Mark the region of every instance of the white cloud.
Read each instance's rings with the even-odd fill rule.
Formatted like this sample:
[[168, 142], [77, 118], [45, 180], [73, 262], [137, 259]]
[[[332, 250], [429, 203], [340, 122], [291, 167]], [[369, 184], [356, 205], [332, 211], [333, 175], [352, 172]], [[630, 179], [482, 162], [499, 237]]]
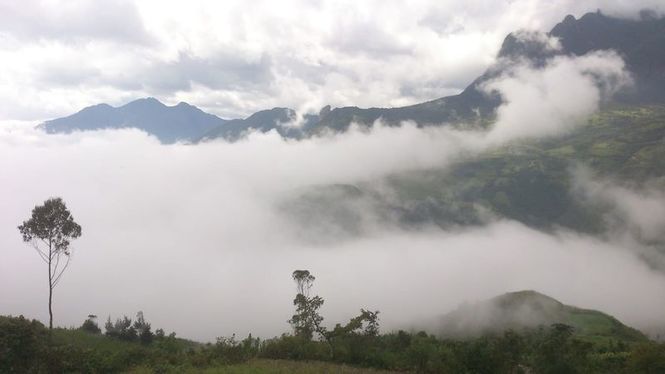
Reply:
[[665, 246], [665, 205], [664, 180], [660, 179], [649, 180], [642, 185], [634, 185], [634, 181], [624, 181], [620, 182], [605, 178], [595, 177], [590, 169], [580, 166], [573, 171], [575, 190], [583, 198], [594, 204], [599, 204], [610, 209], [606, 209], [606, 219], [611, 228], [611, 233], [616, 236], [625, 235], [627, 231], [633, 237], [645, 242], [659, 243]]
[[585, 123], [588, 117], [596, 111], [601, 101], [611, 97], [615, 92], [630, 85], [631, 78], [621, 57], [612, 52], [601, 51], [587, 54], [580, 57], [559, 56], [554, 58], [543, 68], [536, 68], [525, 63], [518, 64], [499, 77], [488, 82], [483, 87], [488, 93], [499, 92], [505, 103], [497, 109], [498, 120], [488, 135], [488, 141], [501, 143], [511, 140], [523, 138], [537, 138], [565, 133]]
[[[245, 116], [259, 110], [279, 106], [317, 110], [324, 105], [401, 106], [457, 93], [492, 64], [505, 34], [520, 29], [548, 30], [568, 13], [579, 16], [600, 6], [610, 14], [634, 17], [642, 7], [664, 8], [657, 1], [549, 2], [530, 0], [495, 2], [413, 1], [407, 5], [398, 1], [341, 2], [337, 1], [289, 1], [285, 2], [197, 1], [183, 3], [146, 0], [128, 1], [35, 1], [0, 1], [0, 87], [0, 120], [23, 119], [41, 120], [64, 115], [100, 102], [118, 104], [137, 97], [155, 96], [171, 104], [184, 100], [225, 117]], [[262, 61], [268, 62], [258, 72], [255, 68]], [[256, 76], [267, 77], [257, 83]]]
[[0, 2], [0, 33], [6, 33], [26, 41], [37, 41], [45, 39], [56, 39], [76, 43], [88, 40], [110, 40], [122, 43], [134, 43], [143, 44], [153, 42], [143, 26], [143, 22], [134, 2], [126, 0], [105, 0], [101, 7], [99, 2], [91, 0], [72, 0], [68, 1], [42, 1], [24, 2], [4, 1]]

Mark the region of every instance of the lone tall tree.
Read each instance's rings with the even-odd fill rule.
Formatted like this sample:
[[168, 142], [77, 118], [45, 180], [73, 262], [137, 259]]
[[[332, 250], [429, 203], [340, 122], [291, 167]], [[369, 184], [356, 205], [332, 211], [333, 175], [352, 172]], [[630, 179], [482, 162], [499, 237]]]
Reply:
[[48, 304], [49, 314], [49, 329], [53, 328], [52, 298], [53, 290], [60, 280], [70, 261], [70, 240], [81, 237], [81, 228], [75, 221], [61, 198], [50, 198], [41, 205], [37, 206], [33, 209], [31, 218], [21, 224], [18, 228], [25, 242], [29, 242], [48, 266], [49, 296]]
[[295, 334], [307, 340], [311, 340], [315, 332], [319, 334], [330, 345], [331, 357], [332, 355], [332, 344], [330, 340], [329, 335], [325, 327], [321, 325], [323, 318], [319, 313], [319, 310], [325, 301], [319, 296], [310, 297], [310, 290], [313, 284], [315, 277], [307, 270], [295, 270], [292, 274], [292, 278], [296, 283], [296, 287], [298, 292], [293, 302], [296, 308], [296, 312], [288, 322], [293, 326]]

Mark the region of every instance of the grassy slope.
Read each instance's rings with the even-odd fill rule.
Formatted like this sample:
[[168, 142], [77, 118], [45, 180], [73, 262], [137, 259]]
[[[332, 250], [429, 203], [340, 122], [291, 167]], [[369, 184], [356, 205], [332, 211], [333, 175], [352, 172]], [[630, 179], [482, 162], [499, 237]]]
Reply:
[[540, 228], [563, 226], [586, 232], [601, 231], [603, 223], [597, 207], [581, 204], [571, 193], [571, 168], [578, 164], [586, 165], [601, 176], [636, 183], [665, 176], [665, 109], [665, 105], [655, 106], [624, 106], [607, 108], [591, 118], [588, 123], [569, 135], [537, 142], [518, 142], [459, 162], [446, 170], [429, 170], [392, 176], [389, 180], [400, 200], [410, 207], [418, 207], [411, 221], [433, 221], [441, 225], [473, 223], [477, 208], [481, 206], [497, 214]]
[[627, 342], [627, 343], [644, 342], [648, 340], [641, 332], [625, 325], [613, 317], [599, 311], [583, 309], [568, 306], [566, 323], [576, 328], [576, 336], [581, 339], [594, 343], [604, 344], [611, 340]]
[[639, 331], [625, 325], [613, 317], [603, 312], [566, 305], [553, 298], [534, 291], [523, 291], [507, 293], [488, 300], [473, 304], [464, 305], [443, 317], [442, 321], [441, 334], [461, 337], [477, 337], [487, 334], [502, 334], [505, 330], [512, 329], [517, 331], [537, 329], [541, 326], [546, 327], [555, 323], [562, 323], [574, 327], [574, 334], [576, 338], [605, 346], [611, 341], [615, 342], [634, 343], [644, 342], [649, 339]]

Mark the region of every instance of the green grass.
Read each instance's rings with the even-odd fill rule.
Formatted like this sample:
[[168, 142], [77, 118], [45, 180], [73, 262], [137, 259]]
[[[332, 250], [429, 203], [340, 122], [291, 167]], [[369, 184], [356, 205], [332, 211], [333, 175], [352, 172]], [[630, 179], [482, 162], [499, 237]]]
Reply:
[[110, 339], [101, 334], [99, 335], [91, 334], [81, 330], [75, 329], [67, 329], [57, 328], [53, 330], [53, 335], [54, 343], [61, 345], [68, 345], [107, 352], [114, 352], [127, 349], [140, 347], [140, 344], [136, 343], [132, 343], [114, 339]]
[[606, 345], [611, 341], [622, 341], [626, 343], [634, 343], [645, 342], [648, 340], [641, 332], [625, 325], [614, 318], [602, 312], [572, 307], [567, 307], [568, 319], [567, 323], [576, 328], [578, 338], [595, 344]]
[[[253, 359], [245, 363], [229, 365], [213, 364], [207, 367], [198, 368], [190, 364], [180, 365], [153, 366], [143, 365], [135, 367], [125, 372], [137, 374], [161, 372], [168, 373], [226, 373], [230, 374], [263, 373], [345, 373], [353, 374], [359, 373], [385, 373], [387, 372], [373, 369], [358, 368], [346, 365], [314, 361], [297, 361], [283, 360]], [[138, 351], [150, 352], [158, 350], [158, 346], [155, 342], [149, 346], [144, 346], [137, 342], [130, 342], [109, 338], [103, 335], [91, 334], [81, 330], [56, 328], [53, 332], [54, 343], [65, 346], [69, 346], [96, 352], [98, 356], [119, 357], [130, 356]], [[195, 350], [203, 346], [203, 344], [183, 339], [176, 339], [174, 349], [182, 353], [191, 349]]]
[[[55, 328], [53, 332], [54, 343], [62, 345], [67, 345], [104, 352], [114, 352], [144, 348], [146, 347], [137, 342], [130, 342], [109, 338], [101, 334], [93, 334], [77, 329], [69, 329]], [[174, 344], [178, 350], [183, 351], [190, 349], [195, 349], [201, 346], [201, 343], [179, 338], [176, 338]]]
[[[289, 374], [330, 373], [349, 374], [392, 373], [389, 371], [383, 371], [374, 369], [358, 368], [346, 365], [322, 362], [312, 361], [307, 362], [303, 361], [254, 359], [242, 364], [221, 366], [203, 369], [189, 368], [181, 368], [173, 371], [173, 373], [191, 373], [214, 374], [257, 374], [261, 373], [272, 374]], [[145, 374], [154, 373], [153, 369], [146, 367], [138, 367], [128, 372], [134, 374]]]

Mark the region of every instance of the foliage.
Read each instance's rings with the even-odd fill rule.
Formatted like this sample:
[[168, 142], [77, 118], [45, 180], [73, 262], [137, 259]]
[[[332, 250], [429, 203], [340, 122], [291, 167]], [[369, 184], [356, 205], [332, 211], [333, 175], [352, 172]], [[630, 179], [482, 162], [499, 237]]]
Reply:
[[[81, 236], [81, 228], [75, 221], [61, 198], [51, 198], [45, 201], [43, 205], [37, 206], [33, 209], [31, 217], [18, 226], [24, 242], [30, 242], [40, 257], [48, 266], [49, 292], [48, 304], [49, 316], [49, 329], [53, 328], [52, 298], [53, 290], [60, 280], [69, 264], [70, 256], [70, 241]], [[66, 261], [60, 262], [64, 255]]]
[[587, 357], [591, 349], [591, 344], [572, 339], [573, 333], [573, 327], [562, 324], [554, 324], [546, 335], [540, 341], [535, 352], [533, 363], [538, 372], [555, 374], [558, 373], [568, 373], [587, 372], [585, 365]]
[[307, 340], [311, 340], [315, 331], [323, 336], [325, 332], [321, 330], [321, 324], [323, 317], [319, 315], [318, 310], [323, 305], [324, 301], [321, 297], [317, 296], [310, 297], [309, 293], [315, 279], [308, 270], [295, 270], [292, 274], [292, 279], [296, 282], [297, 294], [293, 302], [296, 308], [296, 312], [288, 322], [292, 325], [295, 335], [299, 336]]
[[[143, 312], [139, 311], [136, 316], [136, 320], [132, 323], [132, 319], [125, 316], [121, 319], [116, 319], [115, 323], [111, 323], [110, 315], [105, 325], [105, 335], [110, 337], [133, 342], [140, 342], [141, 344], [148, 345], [152, 343], [155, 337], [151, 330], [151, 324], [146, 321], [144, 317]], [[164, 338], [164, 332], [160, 328], [159, 338]]]
[[[176, 338], [175, 332], [167, 335], [162, 328], [152, 333], [151, 325], [139, 311], [134, 321], [126, 316], [112, 323], [110, 316], [105, 325], [105, 334], [94, 333], [96, 315], [90, 315], [80, 329], [54, 329], [52, 341], [48, 339], [48, 330], [41, 323], [20, 317], [0, 317], [0, 372], [88, 372], [95, 373], [134, 372], [167, 373], [196, 372], [234, 372], [253, 367], [252, 362], [285, 362], [280, 360], [325, 362], [380, 370], [413, 371], [424, 373], [539, 373], [546, 374], [569, 373], [660, 373], [665, 371], [665, 344], [638, 339], [622, 330], [611, 340], [582, 340], [573, 326], [561, 323], [516, 331], [509, 330], [499, 334], [489, 333], [476, 338], [458, 339], [441, 338], [423, 332], [399, 331], [379, 334], [379, 312], [362, 309], [344, 325], [338, 323], [331, 329], [323, 328], [318, 310], [324, 299], [308, 295], [315, 277], [307, 271], [294, 273], [298, 291], [295, 316], [294, 332], [263, 341], [250, 335], [239, 342], [235, 336], [218, 338], [214, 344], [201, 344]], [[306, 364], [303, 373], [320, 366]], [[594, 316], [590, 311], [579, 310], [581, 316]], [[526, 293], [517, 293], [509, 301], [524, 297]], [[319, 339], [302, 332], [318, 333]]]
[[39, 365], [33, 361], [35, 357], [43, 356], [46, 351], [47, 331], [43, 324], [35, 320], [28, 320], [22, 316], [16, 317], [6, 317], [0, 316], [0, 372], [5, 373], [17, 373], [26, 372]]
[[337, 332], [334, 338], [335, 356], [331, 359], [327, 342], [287, 334], [263, 341], [251, 336], [239, 341], [234, 336], [219, 339], [213, 344], [202, 345], [176, 338], [174, 334], [157, 333], [150, 345], [141, 344], [138, 338], [132, 341], [91, 334], [80, 329], [53, 329], [53, 346], [48, 347], [48, 331], [41, 323], [20, 317], [0, 317], [0, 372], [111, 372], [232, 372], [257, 365], [255, 359], [260, 358], [261, 373], [271, 369], [263, 366], [270, 365], [301, 367], [293, 361], [313, 362], [310, 371], [310, 364], [302, 364], [304, 372], [315, 372], [315, 367], [328, 367], [320, 361], [386, 370], [432, 373], [576, 373], [661, 373], [665, 367], [665, 345], [653, 342], [629, 344], [619, 343], [601, 345], [578, 340], [570, 326], [561, 325], [521, 332], [508, 331], [503, 334], [466, 340], [441, 339], [423, 332], [417, 333], [402, 331], [374, 335], [368, 328], [367, 318], [363, 318], [362, 328], [357, 327], [360, 314], [344, 326], [337, 325], [331, 332]]
[[133, 342], [137, 341], [138, 337], [137, 331], [132, 325], [132, 320], [126, 316], [121, 319], [116, 319], [115, 323], [111, 323], [110, 315], [105, 325], [105, 335], [110, 337]]
[[98, 325], [96, 321], [96, 316], [94, 315], [90, 315], [89, 314], [88, 319], [85, 320], [80, 328], [82, 330], [92, 334], [101, 334], [101, 330]]
[[151, 327], [150, 323], [146, 322], [142, 310], [137, 313], [136, 321], [134, 323], [133, 327], [136, 331], [138, 336], [139, 341], [143, 344], [149, 344], [153, 342], [154, 335], [151, 331]]
[[627, 367], [629, 372], [640, 373], [661, 373], [665, 372], [665, 344], [646, 343], [638, 346], [632, 351], [627, 361]]
[[61, 198], [51, 198], [45, 201], [43, 205], [35, 207], [32, 211], [31, 218], [21, 224], [18, 228], [25, 242], [30, 242], [34, 240], [38, 240], [44, 242], [49, 246], [54, 253], [63, 253], [69, 256], [69, 250], [70, 240], [77, 238], [81, 235], [81, 228], [75, 221]]

